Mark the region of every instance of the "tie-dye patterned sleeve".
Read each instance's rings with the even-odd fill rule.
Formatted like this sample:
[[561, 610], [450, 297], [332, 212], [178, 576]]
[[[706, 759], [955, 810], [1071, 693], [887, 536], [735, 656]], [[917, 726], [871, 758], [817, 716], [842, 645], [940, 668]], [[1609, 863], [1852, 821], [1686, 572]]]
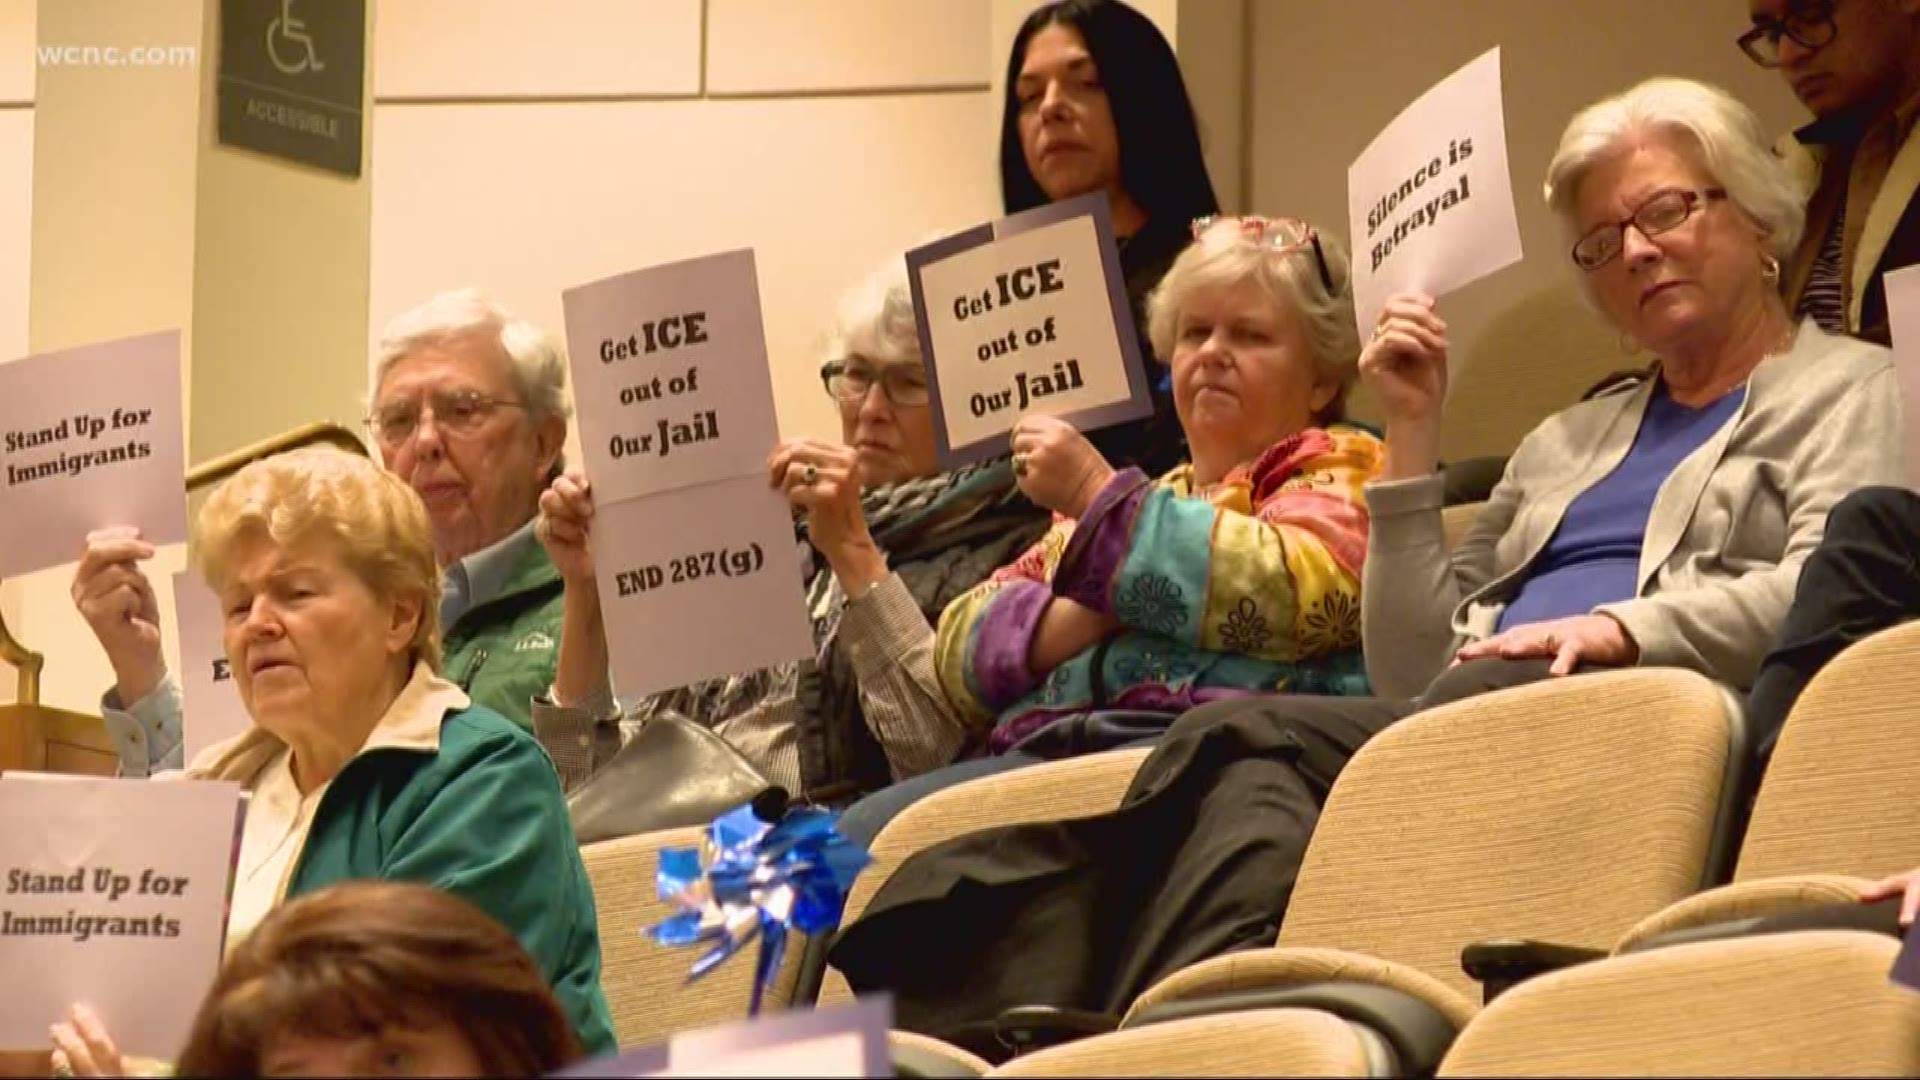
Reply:
[[1094, 500], [1058, 564], [1053, 591], [1114, 616], [1131, 628], [1171, 637], [1202, 649], [1239, 653], [1279, 663], [1304, 660], [1359, 643], [1360, 579], [1369, 523], [1362, 490], [1382, 465], [1380, 441], [1356, 428], [1303, 431], [1273, 446], [1251, 465], [1234, 470], [1204, 498], [1182, 496], [1171, 483], [1140, 484], [1137, 473], [1118, 475]]
[[1074, 530], [1074, 521], [1056, 515], [1052, 528], [1019, 557], [993, 573], [988, 579], [951, 602], [941, 615], [936, 634], [935, 669], [947, 697], [976, 727], [992, 723], [1002, 708], [1026, 695], [1039, 683], [1027, 663], [1033, 635], [1053, 594], [1048, 582]]

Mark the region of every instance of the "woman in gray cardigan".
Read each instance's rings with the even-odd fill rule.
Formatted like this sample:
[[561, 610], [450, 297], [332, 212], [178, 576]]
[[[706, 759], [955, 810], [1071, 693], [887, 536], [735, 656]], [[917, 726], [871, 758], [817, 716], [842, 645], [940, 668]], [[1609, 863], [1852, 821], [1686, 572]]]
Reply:
[[[1386, 416], [1386, 469], [1366, 491], [1373, 520], [1362, 588], [1364, 651], [1377, 698], [1282, 695], [1215, 703], [1183, 715], [1143, 764], [1117, 812], [1092, 818], [991, 830], [935, 847], [895, 874], [834, 948], [833, 960], [858, 991], [893, 990], [899, 1024], [943, 1037], [965, 1032], [1006, 1004], [1044, 1004], [1114, 1013], [1163, 976], [1212, 955], [1271, 943], [1319, 809], [1344, 762], [1373, 734], [1418, 710], [1468, 695], [1595, 668], [1643, 664], [1686, 668], [1746, 688], [1789, 605], [1801, 564], [1820, 541], [1828, 510], [1853, 488], [1901, 476], [1898, 396], [1888, 350], [1794, 324], [1778, 293], [1779, 255], [1791, 249], [1802, 224], [1801, 196], [1750, 111], [1713, 87], [1663, 78], [1594, 105], [1572, 120], [1547, 174], [1546, 197], [1564, 224], [1587, 298], [1612, 325], [1658, 359], [1650, 377], [1555, 414], [1524, 439], [1473, 528], [1451, 552], [1442, 536], [1439, 420], [1447, 383], [1448, 330], [1427, 296], [1389, 300], [1359, 364]], [[1057, 937], [1104, 966], [1082, 974], [1065, 956], [1036, 961], [1030, 945]], [[930, 972], [964, 962], [970, 1001], [948, 997]], [[928, 902], [966, 878], [965, 902]], [[1126, 876], [1140, 865], [1157, 868], [1145, 885]]]

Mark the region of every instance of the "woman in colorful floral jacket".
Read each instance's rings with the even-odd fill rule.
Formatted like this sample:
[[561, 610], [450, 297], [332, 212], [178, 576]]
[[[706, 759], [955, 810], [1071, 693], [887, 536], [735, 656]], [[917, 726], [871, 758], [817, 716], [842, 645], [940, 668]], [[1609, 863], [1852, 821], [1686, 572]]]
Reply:
[[1149, 338], [1172, 369], [1177, 412], [1192, 448], [1192, 461], [1154, 482], [1135, 469], [1113, 470], [1080, 433], [1059, 418], [1029, 414], [1013, 429], [1014, 466], [1027, 497], [1056, 514], [1052, 529], [1021, 557], [951, 604], [940, 618], [934, 663], [949, 699], [986, 735], [989, 754], [897, 785], [855, 804], [842, 821], [849, 835], [868, 840], [898, 811], [932, 791], [982, 775], [1153, 737], [1186, 708], [1225, 697], [1263, 693], [1365, 694], [1368, 689], [1359, 649], [1360, 578], [1369, 524], [1361, 489], [1381, 467], [1381, 443], [1365, 431], [1339, 423], [1359, 349], [1344, 252], [1302, 222], [1244, 217], [1203, 223], [1150, 302]]

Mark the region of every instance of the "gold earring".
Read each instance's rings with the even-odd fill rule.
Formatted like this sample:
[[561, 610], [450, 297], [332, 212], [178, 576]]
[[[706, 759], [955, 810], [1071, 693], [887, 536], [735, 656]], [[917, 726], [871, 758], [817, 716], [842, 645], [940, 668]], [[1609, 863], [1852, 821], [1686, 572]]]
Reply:
[[1762, 277], [1770, 286], [1777, 286], [1781, 278], [1781, 265], [1778, 259], [1772, 255], [1763, 253], [1761, 257]]

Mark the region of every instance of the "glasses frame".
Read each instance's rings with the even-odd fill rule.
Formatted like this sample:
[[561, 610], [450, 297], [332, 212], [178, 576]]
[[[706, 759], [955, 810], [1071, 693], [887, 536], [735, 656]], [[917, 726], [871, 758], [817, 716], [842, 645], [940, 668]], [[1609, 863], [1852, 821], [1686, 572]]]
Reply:
[[[1743, 53], [1758, 66], [1770, 70], [1779, 68], [1778, 44], [1781, 37], [1787, 37], [1808, 51], [1816, 51], [1830, 45], [1837, 35], [1837, 26], [1834, 20], [1835, 4], [1829, 0], [1808, 4], [1789, 4], [1787, 17], [1783, 19], [1763, 18], [1736, 39], [1736, 44]], [[1772, 51], [1771, 57], [1761, 50], [1763, 39]]]
[[856, 396], [845, 396], [835, 391], [833, 384], [835, 379], [845, 375], [849, 367], [849, 362], [843, 359], [826, 361], [819, 370], [822, 384], [830, 398], [836, 401], [850, 404], [862, 402], [871, 391], [872, 385], [879, 385], [889, 403], [898, 408], [915, 408], [930, 404], [932, 397], [932, 387], [923, 387], [924, 401], [902, 401], [884, 375], [875, 378], [866, 391]]
[[[414, 403], [416, 407], [409, 430], [399, 438], [389, 439], [382, 431], [381, 410], [375, 410], [361, 420], [373, 439], [382, 446], [402, 446], [419, 432], [421, 419], [431, 410], [436, 426], [459, 436], [478, 428], [500, 408], [526, 408], [526, 402], [492, 397], [480, 391], [468, 389], [435, 394], [430, 392]], [[456, 400], [474, 409], [471, 422], [448, 424], [433, 403], [435, 396], [445, 400]]]
[[1206, 215], [1192, 220], [1190, 233], [1196, 241], [1222, 220], [1237, 223], [1243, 236], [1251, 242], [1269, 247], [1281, 255], [1311, 248], [1323, 289], [1330, 296], [1334, 295], [1335, 288], [1317, 228], [1302, 220], [1289, 217], [1272, 218], [1252, 215]]
[[[1666, 188], [1648, 197], [1626, 218], [1613, 222], [1603, 223], [1589, 230], [1575, 241], [1569, 252], [1573, 262], [1584, 272], [1592, 273], [1614, 261], [1624, 250], [1624, 235], [1626, 226], [1631, 225], [1647, 238], [1664, 234], [1682, 226], [1700, 210], [1703, 204], [1728, 198], [1725, 188], [1713, 187], [1700, 189]], [[1648, 207], [1669, 196], [1680, 196], [1684, 203], [1686, 211], [1672, 224], [1652, 230], [1638, 220]], [[1604, 258], [1590, 264], [1579, 255], [1581, 247], [1594, 237], [1603, 234], [1609, 230], [1618, 236], [1618, 240], [1611, 253]]]

